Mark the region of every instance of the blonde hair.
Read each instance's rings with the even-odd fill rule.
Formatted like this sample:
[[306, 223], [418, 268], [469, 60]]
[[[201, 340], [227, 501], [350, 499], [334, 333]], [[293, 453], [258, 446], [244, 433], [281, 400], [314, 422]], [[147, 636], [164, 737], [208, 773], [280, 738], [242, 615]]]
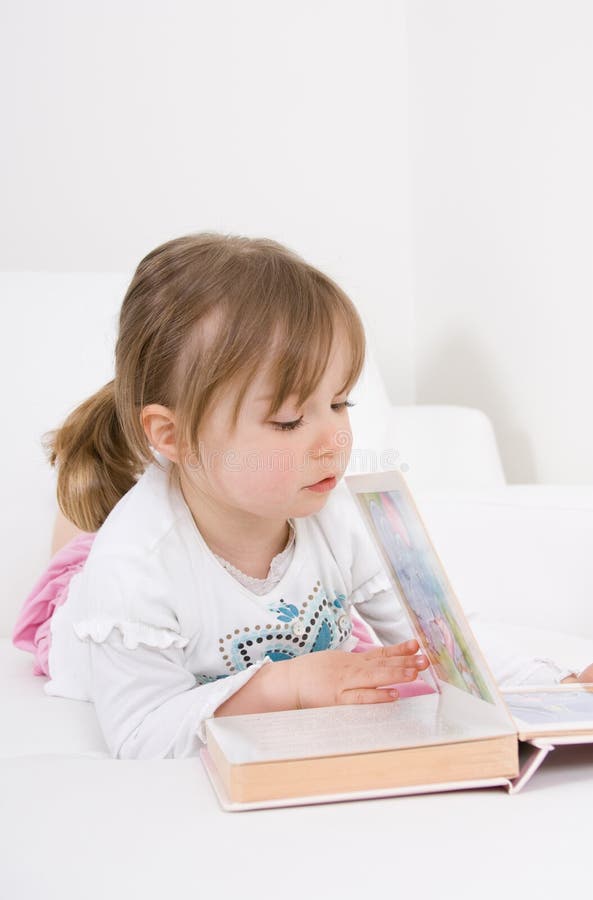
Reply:
[[201, 426], [214, 401], [229, 389], [237, 390], [231, 426], [235, 429], [246, 391], [256, 372], [271, 355], [270, 372], [273, 394], [268, 413], [272, 417], [290, 395], [295, 394], [300, 405], [314, 392], [324, 372], [338, 326], [342, 328], [349, 346], [349, 373], [340, 393], [350, 390], [359, 378], [364, 363], [365, 337], [362, 321], [352, 301], [334, 281], [275, 240], [206, 232], [179, 237], [156, 247], [140, 261], [122, 302], [115, 353], [115, 377], [70, 413], [61, 426], [41, 438], [51, 466], [57, 466], [57, 501], [64, 515], [83, 531], [96, 531], [150, 463], [160, 464], [151, 449], [140, 415], [147, 404], [162, 404], [176, 414], [178, 447], [196, 452]]

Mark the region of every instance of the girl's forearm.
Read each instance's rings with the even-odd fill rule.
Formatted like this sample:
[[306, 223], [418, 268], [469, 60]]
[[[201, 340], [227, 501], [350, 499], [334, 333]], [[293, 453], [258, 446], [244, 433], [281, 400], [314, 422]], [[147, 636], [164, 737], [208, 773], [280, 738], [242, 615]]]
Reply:
[[286, 710], [296, 708], [296, 701], [293, 694], [287, 668], [292, 660], [279, 660], [270, 665], [265, 665], [242, 687], [217, 708], [213, 714], [214, 717]]

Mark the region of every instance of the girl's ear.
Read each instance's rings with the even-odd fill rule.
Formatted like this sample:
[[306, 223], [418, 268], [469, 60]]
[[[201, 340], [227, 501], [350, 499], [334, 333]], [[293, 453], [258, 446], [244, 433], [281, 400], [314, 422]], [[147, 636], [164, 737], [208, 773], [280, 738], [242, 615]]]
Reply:
[[176, 428], [175, 415], [166, 407], [159, 404], [149, 404], [143, 408], [141, 416], [142, 424], [150, 445], [160, 453], [173, 462], [178, 462], [178, 456], [176, 440]]

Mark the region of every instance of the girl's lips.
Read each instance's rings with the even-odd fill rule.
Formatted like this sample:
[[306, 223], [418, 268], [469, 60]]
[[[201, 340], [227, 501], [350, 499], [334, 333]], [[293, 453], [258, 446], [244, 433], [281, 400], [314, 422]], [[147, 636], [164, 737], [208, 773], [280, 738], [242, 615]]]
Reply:
[[331, 476], [320, 481], [312, 485], [307, 486], [307, 489], [317, 492], [323, 492], [331, 490], [336, 484], [336, 480], [335, 476]]

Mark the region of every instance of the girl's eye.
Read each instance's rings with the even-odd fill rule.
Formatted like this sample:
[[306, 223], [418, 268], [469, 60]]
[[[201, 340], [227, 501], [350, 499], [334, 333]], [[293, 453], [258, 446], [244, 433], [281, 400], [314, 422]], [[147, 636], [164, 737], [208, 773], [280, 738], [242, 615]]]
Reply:
[[[299, 419], [292, 422], [280, 423], [273, 423], [275, 430], [288, 431], [292, 431], [304, 424], [302, 415]], [[349, 407], [353, 407], [355, 404], [349, 401], [345, 401], [336, 404], [332, 404], [332, 409], [337, 411]]]
[[297, 420], [292, 422], [282, 423], [273, 423], [275, 430], [287, 431], [291, 431], [299, 427], [304, 423], [302, 417]]
[[332, 407], [333, 409], [348, 408], [355, 406], [356, 404], [347, 400], [337, 404], [333, 404]]

